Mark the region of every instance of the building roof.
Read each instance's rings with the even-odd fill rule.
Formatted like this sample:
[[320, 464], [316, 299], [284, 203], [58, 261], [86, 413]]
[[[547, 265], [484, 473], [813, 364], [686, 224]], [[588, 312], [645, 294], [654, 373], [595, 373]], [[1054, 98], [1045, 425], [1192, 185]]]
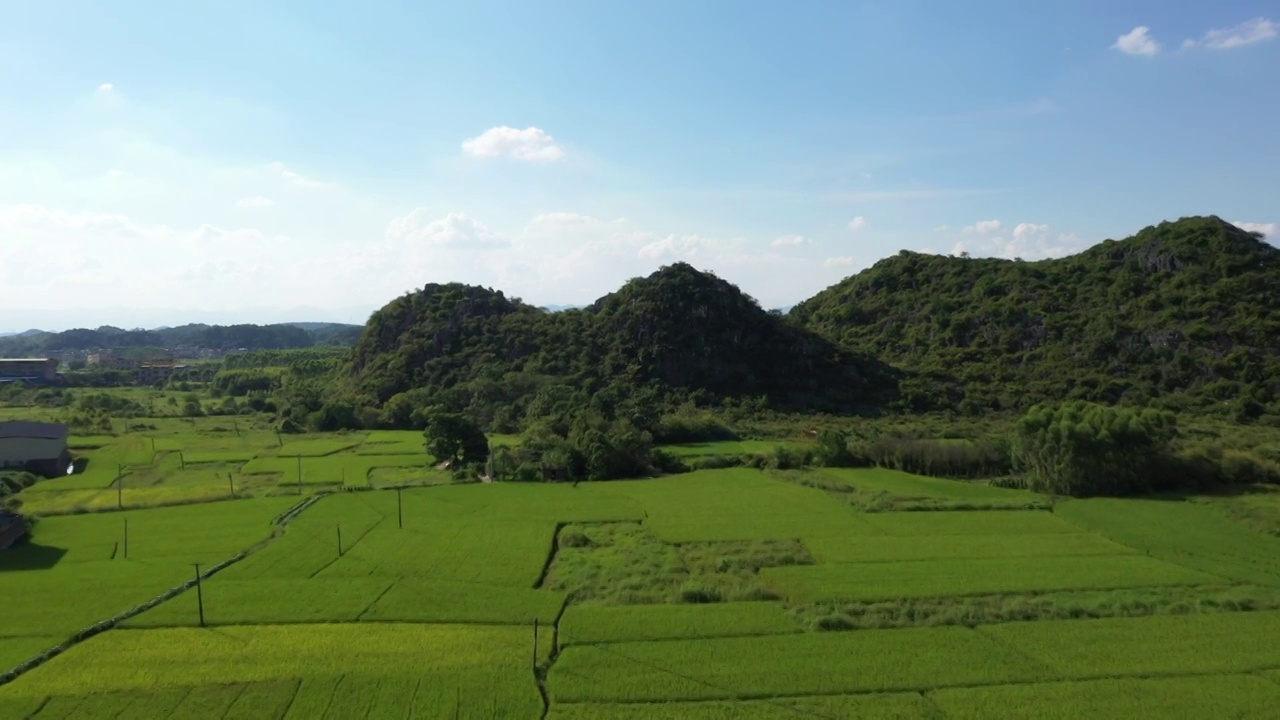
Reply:
[[68, 436], [68, 427], [60, 424], [19, 421], [5, 421], [0, 423], [0, 439], [15, 438], [62, 439]]

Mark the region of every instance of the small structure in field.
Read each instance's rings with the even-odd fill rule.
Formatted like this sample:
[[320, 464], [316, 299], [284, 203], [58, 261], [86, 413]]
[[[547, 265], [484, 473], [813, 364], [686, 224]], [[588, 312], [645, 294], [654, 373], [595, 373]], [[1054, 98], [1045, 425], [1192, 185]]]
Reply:
[[10, 513], [0, 512], [0, 551], [7, 550], [28, 533], [28, 527], [24, 518], [20, 515]]
[[23, 470], [47, 477], [54, 477], [68, 474], [73, 462], [68, 445], [68, 427], [60, 424], [17, 421], [0, 422], [0, 469]]

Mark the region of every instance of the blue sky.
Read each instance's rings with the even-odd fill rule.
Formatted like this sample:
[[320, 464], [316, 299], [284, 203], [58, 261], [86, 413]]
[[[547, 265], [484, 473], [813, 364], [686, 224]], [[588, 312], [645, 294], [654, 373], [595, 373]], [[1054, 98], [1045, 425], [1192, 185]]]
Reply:
[[685, 260], [730, 279], [768, 307], [790, 305], [900, 249], [1033, 259], [1061, 255], [1178, 216], [1213, 213], [1274, 235], [1280, 218], [1280, 141], [1276, 139], [1279, 2], [1055, 2], [597, 2], [489, 3], [133, 2], [48, 2], [8, 6], [0, 33], [0, 331], [40, 326], [300, 319], [360, 320], [391, 297], [428, 282], [461, 281], [493, 286], [538, 304], [580, 304], [671, 261]]

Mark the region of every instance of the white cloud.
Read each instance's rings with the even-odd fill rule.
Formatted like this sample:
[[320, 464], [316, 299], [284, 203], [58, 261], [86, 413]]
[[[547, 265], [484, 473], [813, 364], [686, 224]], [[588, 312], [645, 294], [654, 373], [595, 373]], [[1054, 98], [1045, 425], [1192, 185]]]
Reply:
[[943, 224], [935, 227], [933, 231], [936, 233], [944, 233], [950, 231], [950, 225]]
[[314, 179], [303, 175], [295, 171], [289, 169], [281, 162], [277, 161], [269, 164], [268, 168], [289, 183], [300, 188], [307, 189], [313, 189], [330, 188], [337, 187], [335, 183], [327, 182]]
[[1049, 230], [1049, 226], [1045, 224], [1025, 223], [1025, 222], [1017, 225], [1014, 230], [1014, 237], [1018, 240], [1027, 240], [1047, 234]]
[[451, 213], [441, 219], [433, 220], [425, 210], [417, 209], [407, 215], [393, 220], [386, 231], [386, 236], [389, 241], [427, 247], [460, 249], [464, 248], [481, 249], [503, 247], [510, 244], [510, 239], [462, 213]]
[[1201, 46], [1216, 50], [1233, 49], [1269, 40], [1275, 38], [1278, 33], [1277, 24], [1267, 18], [1257, 17], [1230, 28], [1224, 29], [1211, 29], [1199, 41], [1188, 39], [1181, 45], [1185, 49]]
[[483, 158], [507, 157], [518, 160], [529, 161], [554, 161], [562, 159], [566, 154], [555, 142], [553, 137], [537, 127], [531, 127], [521, 130], [506, 126], [501, 126], [488, 129], [479, 136], [465, 140], [462, 144], [462, 148], [465, 153], [474, 157]]
[[1232, 224], [1247, 232], [1254, 233], [1260, 233], [1266, 237], [1271, 238], [1277, 237], [1278, 225], [1275, 223], [1261, 223], [1233, 221]]
[[852, 266], [856, 260], [852, 257], [848, 256], [841, 256], [837, 257], [830, 257], [824, 260], [824, 266], [829, 268], [846, 267]]
[[237, 208], [264, 208], [274, 205], [274, 201], [261, 195], [239, 199], [236, 203]]
[[963, 228], [963, 232], [973, 234], [987, 234], [997, 232], [1003, 229], [1003, 223], [997, 219], [979, 221], [972, 225]]
[[96, 90], [97, 93], [103, 95], [114, 93], [115, 89], [114, 85], [108, 82], [100, 85]]
[[867, 226], [867, 222], [863, 216], [858, 216], [849, 221], [848, 225], [849, 229], [855, 233], [863, 229]]
[[1150, 57], [1158, 54], [1160, 50], [1160, 45], [1149, 33], [1149, 28], [1145, 26], [1138, 26], [1128, 33], [1119, 37], [1111, 48], [1129, 55]]
[[783, 248], [798, 247], [812, 244], [812, 240], [799, 235], [788, 235], [778, 237], [771, 242], [770, 246], [774, 248]]
[[971, 252], [971, 244], [965, 241], [959, 241], [953, 246], [952, 253], [954, 255], [962, 255]]

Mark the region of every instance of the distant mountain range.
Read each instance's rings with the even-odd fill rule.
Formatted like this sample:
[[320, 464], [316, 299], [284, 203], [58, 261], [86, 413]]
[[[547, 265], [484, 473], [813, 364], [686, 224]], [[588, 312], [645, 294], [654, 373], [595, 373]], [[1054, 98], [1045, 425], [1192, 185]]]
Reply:
[[175, 327], [130, 330], [109, 326], [92, 329], [75, 329], [54, 333], [36, 330], [0, 335], [0, 357], [11, 357], [70, 351], [79, 352], [107, 349], [188, 347], [215, 350], [256, 350], [305, 348], [319, 346], [353, 346], [363, 330], [362, 325], [316, 322], [299, 322], [268, 325], [216, 325], [192, 324]]

